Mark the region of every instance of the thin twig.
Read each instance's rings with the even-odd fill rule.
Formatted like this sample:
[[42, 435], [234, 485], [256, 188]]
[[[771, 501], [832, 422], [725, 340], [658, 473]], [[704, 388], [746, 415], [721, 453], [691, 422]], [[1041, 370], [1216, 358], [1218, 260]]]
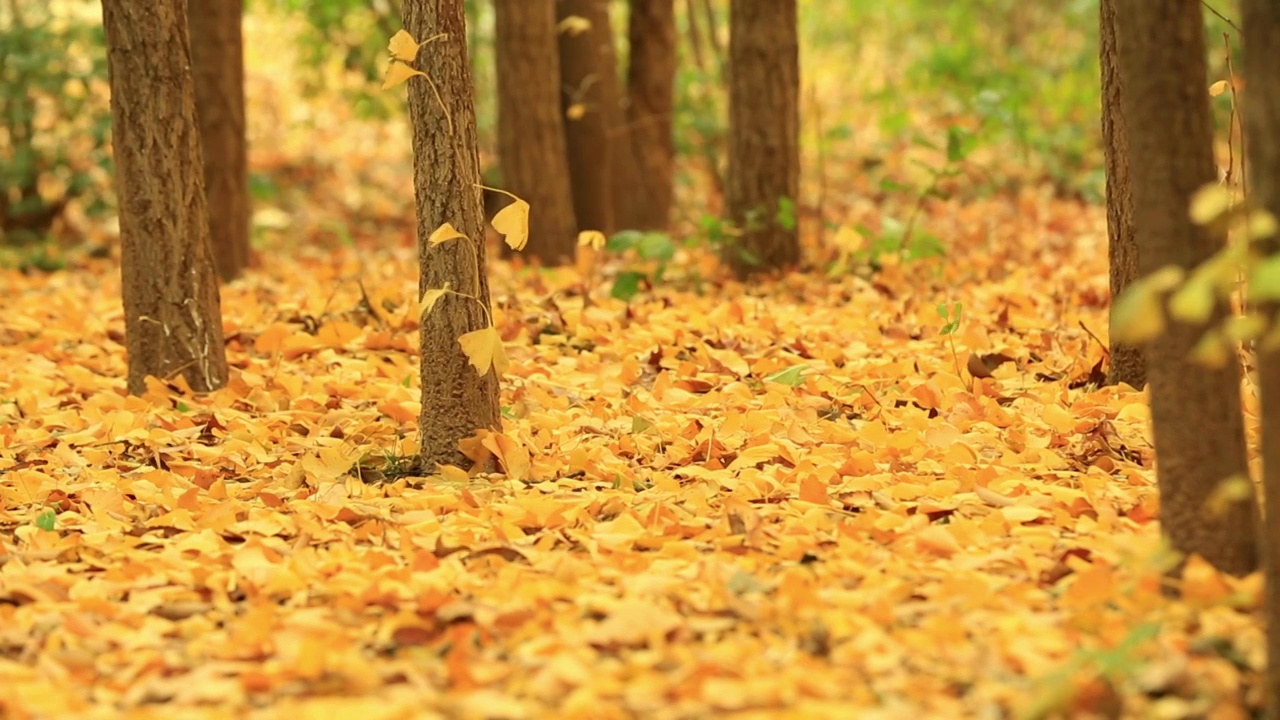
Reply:
[[1230, 26], [1238, 33], [1242, 32], [1238, 25], [1215, 9], [1209, 3], [1204, 0], [1202, 0], [1202, 5], [1214, 15]]

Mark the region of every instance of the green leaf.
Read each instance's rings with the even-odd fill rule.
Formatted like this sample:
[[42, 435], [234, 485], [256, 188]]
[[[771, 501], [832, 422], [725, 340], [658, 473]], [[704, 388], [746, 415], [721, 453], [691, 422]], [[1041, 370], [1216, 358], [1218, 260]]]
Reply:
[[613, 298], [628, 302], [637, 295], [640, 289], [641, 282], [646, 279], [645, 273], [634, 271], [622, 271], [615, 278], [611, 291], [611, 295]]
[[612, 252], [619, 253], [636, 247], [643, 238], [644, 234], [638, 231], [632, 230], [624, 230], [616, 233], [608, 239], [605, 247], [607, 251]]
[[1249, 280], [1249, 296], [1252, 301], [1271, 301], [1280, 300], [1280, 253], [1265, 258], [1257, 263], [1253, 268]]
[[631, 434], [639, 434], [653, 427], [653, 423], [641, 416], [632, 416], [632, 421]]
[[35, 523], [39, 529], [47, 531], [54, 531], [56, 524], [56, 514], [54, 510], [50, 509], [46, 509], [37, 516]]
[[666, 262], [674, 258], [676, 247], [669, 236], [663, 233], [643, 233], [635, 245], [638, 254], [642, 259]]
[[797, 365], [772, 373], [763, 379], [768, 382], [774, 382], [792, 387], [798, 387], [804, 383], [804, 374], [809, 369], [807, 365]]
[[1134, 345], [1143, 344], [1158, 336], [1164, 330], [1166, 322], [1162, 300], [1164, 294], [1182, 282], [1186, 272], [1180, 267], [1170, 265], [1134, 282], [1113, 303], [1111, 315], [1112, 341]]
[[778, 225], [787, 230], [794, 230], [796, 226], [796, 214], [795, 203], [789, 198], [783, 197], [778, 200], [778, 206], [775, 218]]

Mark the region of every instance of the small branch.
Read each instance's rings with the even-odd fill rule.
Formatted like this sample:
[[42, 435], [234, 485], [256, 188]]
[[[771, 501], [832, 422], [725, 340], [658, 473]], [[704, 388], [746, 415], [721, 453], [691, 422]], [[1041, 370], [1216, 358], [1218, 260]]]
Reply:
[[1240, 27], [1231, 20], [1219, 12], [1206, 1], [1202, 0], [1201, 4], [1211, 13], [1227, 24], [1238, 33], [1242, 32]]

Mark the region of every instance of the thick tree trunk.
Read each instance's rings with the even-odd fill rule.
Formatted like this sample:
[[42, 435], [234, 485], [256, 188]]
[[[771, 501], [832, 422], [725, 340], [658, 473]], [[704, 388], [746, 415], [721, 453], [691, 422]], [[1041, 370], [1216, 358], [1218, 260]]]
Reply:
[[121, 268], [128, 360], [128, 390], [135, 394], [143, 393], [147, 375], [167, 379], [181, 374], [194, 391], [208, 391], [225, 385], [227, 373], [217, 280], [211, 252], [207, 210], [203, 186], [201, 149], [195, 110], [194, 82], [186, 59], [190, 54], [185, 0], [103, 0], [103, 12], [111, 95], [112, 128], [122, 247]]
[[[1244, 51], [1243, 72], [1248, 91], [1243, 110], [1253, 204], [1280, 219], [1280, 74], [1275, 73], [1275, 59], [1280, 56], [1280, 4], [1273, 0], [1241, 0]], [[1280, 351], [1259, 342], [1258, 375], [1262, 413], [1263, 492], [1266, 515], [1259, 538], [1265, 575], [1267, 643], [1266, 705], [1270, 718], [1280, 717]], [[1280, 238], [1272, 237], [1262, 242], [1262, 248], [1270, 254], [1280, 253]], [[1273, 325], [1280, 321], [1280, 308], [1273, 304], [1259, 309], [1268, 314]]]
[[[1129, 166], [1140, 274], [1147, 275], [1169, 264], [1191, 269], [1224, 247], [1221, 234], [1192, 222], [1188, 213], [1190, 199], [1200, 187], [1216, 181], [1201, 5], [1198, 0], [1115, 0], [1124, 117], [1128, 127], [1143, 129], [1128, 135], [1131, 156], [1138, 160]], [[1208, 503], [1225, 480], [1248, 476], [1240, 396], [1240, 368], [1234, 360], [1217, 370], [1194, 363], [1189, 356], [1206, 327], [1173, 322], [1146, 350], [1163, 529], [1177, 551], [1199, 554], [1221, 570], [1241, 575], [1256, 569], [1256, 504], [1252, 495], [1217, 512]], [[1208, 325], [1218, 325], [1227, 315], [1227, 307], [1220, 303]]]
[[576, 23], [566, 23], [558, 35], [561, 67], [562, 103], [566, 118], [566, 136], [575, 212], [580, 229], [600, 230], [608, 235], [622, 227], [620, 220], [630, 217], [629, 206], [636, 173], [635, 158], [625, 137], [616, 55], [606, 0], [557, 0], [557, 19], [562, 22], [570, 18], [585, 20], [589, 27], [580, 31]]
[[794, 266], [801, 260], [795, 210], [799, 187], [799, 119], [798, 112], [799, 72], [796, 0], [730, 0], [729, 163], [726, 209], [742, 236], [725, 248], [725, 259], [739, 277]]
[[[422, 465], [430, 472], [437, 463], [463, 465], [466, 461], [458, 442], [485, 428], [499, 428], [498, 381], [492, 370], [479, 377], [458, 344], [460, 336], [488, 325], [486, 311], [490, 306], [487, 277], [473, 87], [467, 53], [463, 0], [404, 0], [403, 27], [418, 40], [445, 35], [418, 54], [416, 67], [429, 76], [440, 93], [438, 101], [430, 83], [418, 77], [407, 82], [414, 161], [414, 182], [418, 224], [420, 274], [419, 293], [446, 285], [481, 302], [449, 295], [423, 317], [421, 329], [421, 373], [422, 405], [419, 430]], [[468, 238], [431, 246], [425, 242], [432, 232], [447, 221]]]
[[196, 106], [205, 163], [204, 176], [214, 257], [219, 274], [225, 282], [234, 279], [249, 264], [250, 202], [248, 183], [242, 31], [242, 0], [202, 0], [188, 3], [192, 45], [191, 52], [196, 94]]
[[674, 87], [677, 64], [676, 30], [674, 0], [631, 0], [628, 31], [630, 50], [627, 80], [626, 132], [637, 164], [637, 183], [627, 217], [621, 218], [624, 226], [641, 229], [662, 229], [667, 227], [673, 202], [675, 149], [672, 128], [674, 105]]
[[[1113, 301], [1138, 277], [1137, 252], [1133, 234], [1133, 212], [1131, 190], [1129, 184], [1129, 150], [1121, 102], [1123, 87], [1119, 73], [1117, 53], [1114, 0], [1100, 0], [1100, 60], [1103, 103], [1102, 112], [1102, 130], [1106, 171], [1106, 203], [1107, 207], [1110, 288]], [[1111, 384], [1125, 383], [1140, 390], [1146, 385], [1146, 367], [1141, 348], [1112, 341], [1110, 351], [1110, 367], [1107, 382]]]
[[504, 188], [530, 203], [530, 237], [524, 252], [547, 266], [571, 263], [575, 255], [577, 226], [570, 183], [563, 116], [561, 106], [560, 73], [556, 32], [555, 0], [495, 0], [495, 24], [498, 97], [499, 156]]

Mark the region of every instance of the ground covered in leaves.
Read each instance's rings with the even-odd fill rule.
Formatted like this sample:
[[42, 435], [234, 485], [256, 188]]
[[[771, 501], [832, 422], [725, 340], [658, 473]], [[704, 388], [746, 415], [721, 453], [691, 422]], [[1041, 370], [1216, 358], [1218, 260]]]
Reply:
[[[207, 716], [564, 718], [761, 716], [898, 718], [1133, 717], [1244, 719], [1258, 703], [1260, 581], [1226, 579], [1193, 559], [1177, 603], [1166, 598], [1144, 398], [1130, 388], [1099, 388], [1107, 296], [1102, 211], [1033, 189], [929, 203], [925, 223], [947, 243], [947, 257], [831, 277], [816, 271], [749, 286], [725, 281], [699, 253], [681, 255], [669, 278], [626, 303], [609, 297], [609, 279], [626, 260], [604, 259], [590, 275], [494, 265], [496, 320], [512, 363], [503, 385], [504, 426], [471, 449], [497, 458], [501, 474], [414, 471], [418, 413], [416, 283], [404, 132], [366, 130], [336, 111], [313, 121], [306, 137], [260, 119], [254, 166], [290, 172], [308, 204], [258, 209], [262, 266], [222, 290], [232, 382], [206, 397], [157, 380], [143, 398], [124, 395], [123, 319], [114, 262], [87, 258], [52, 276], [0, 271], [0, 697], [1, 717]], [[840, 210], [847, 223], [876, 223], [880, 208], [855, 177], [835, 178], [856, 199]], [[349, 243], [338, 243], [324, 208], [351, 206]], [[276, 94], [269, 77], [253, 77], [250, 97]]]

